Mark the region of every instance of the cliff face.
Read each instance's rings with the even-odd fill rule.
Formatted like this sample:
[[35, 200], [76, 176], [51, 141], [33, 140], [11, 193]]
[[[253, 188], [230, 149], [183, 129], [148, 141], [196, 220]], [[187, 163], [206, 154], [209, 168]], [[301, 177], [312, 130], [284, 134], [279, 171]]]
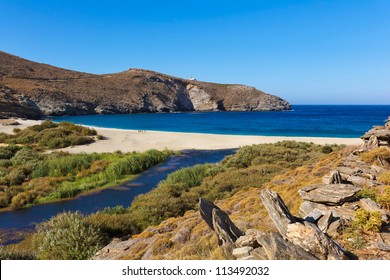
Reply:
[[113, 74], [97, 75], [67, 70], [26, 60], [0, 51], [0, 116], [5, 117], [15, 116], [17, 117], [38, 118], [44, 115], [65, 115], [100, 114], [151, 112], [194, 111], [251, 111], [284, 110], [290, 109], [290, 103], [278, 97], [264, 93], [252, 87], [241, 85], [226, 85], [182, 79], [151, 71], [135, 69]]

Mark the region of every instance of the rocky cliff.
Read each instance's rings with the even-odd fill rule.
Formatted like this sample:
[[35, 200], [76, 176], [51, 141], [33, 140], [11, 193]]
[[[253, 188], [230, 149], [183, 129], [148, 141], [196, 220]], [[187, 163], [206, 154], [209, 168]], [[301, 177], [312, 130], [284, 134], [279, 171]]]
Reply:
[[0, 117], [23, 117], [36, 119], [44, 115], [66, 115], [129, 113], [148, 112], [201, 111], [253, 111], [286, 110], [290, 109], [290, 104], [279, 97], [267, 94], [252, 87], [241, 85], [227, 85], [183, 79], [151, 71], [136, 69], [130, 69], [121, 73], [98, 75], [72, 71], [30, 61], [2, 52], [0, 52]]

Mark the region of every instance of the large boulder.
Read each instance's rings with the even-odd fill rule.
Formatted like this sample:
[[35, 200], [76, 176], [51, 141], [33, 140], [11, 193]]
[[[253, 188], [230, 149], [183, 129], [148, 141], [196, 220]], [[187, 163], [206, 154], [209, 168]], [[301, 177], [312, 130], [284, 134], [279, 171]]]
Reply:
[[327, 205], [341, 205], [345, 202], [350, 201], [355, 199], [355, 195], [361, 188], [348, 184], [332, 184], [326, 185], [320, 184], [318, 185], [311, 185], [304, 188], [298, 191], [298, 192], [304, 201], [309, 201], [317, 203], [321, 203]]

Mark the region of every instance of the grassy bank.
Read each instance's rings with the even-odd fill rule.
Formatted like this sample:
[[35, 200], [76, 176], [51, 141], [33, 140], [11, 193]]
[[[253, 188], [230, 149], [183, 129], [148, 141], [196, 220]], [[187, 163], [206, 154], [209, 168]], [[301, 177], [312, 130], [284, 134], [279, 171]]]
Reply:
[[98, 140], [95, 130], [65, 122], [56, 124], [50, 121], [45, 121], [41, 124], [29, 127], [23, 130], [14, 129], [14, 134], [0, 134], [0, 143], [5, 143], [0, 148], [0, 209], [10, 208], [17, 209], [41, 203], [46, 203], [73, 197], [83, 192], [114, 186], [132, 178], [143, 171], [167, 159], [171, 152], [152, 150], [142, 153], [124, 153], [118, 152], [114, 153], [70, 154], [53, 150], [53, 148], [62, 148], [71, 145], [79, 145]]

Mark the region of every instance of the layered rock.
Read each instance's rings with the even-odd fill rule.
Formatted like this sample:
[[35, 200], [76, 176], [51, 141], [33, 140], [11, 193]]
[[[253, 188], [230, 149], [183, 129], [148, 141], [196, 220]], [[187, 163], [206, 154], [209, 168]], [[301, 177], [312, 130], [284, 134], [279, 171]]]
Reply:
[[253, 111], [286, 110], [290, 109], [290, 104], [279, 97], [267, 94], [252, 87], [241, 85], [225, 85], [178, 78], [156, 72], [139, 69], [133, 69], [115, 74], [97, 75], [72, 71], [30, 61], [0, 52], [0, 112], [3, 117], [19, 117], [38, 118], [43, 115], [73, 115], [153, 112], [194, 111]]
[[[273, 233], [267, 234], [261, 231], [252, 229], [247, 231], [237, 239], [230, 239], [223, 244], [224, 248], [223, 252], [225, 257], [230, 259], [232, 256], [237, 259], [244, 260], [251, 260], [255, 259], [268, 260], [280, 259], [315, 260], [323, 260], [330, 259], [341, 260], [350, 258], [347, 252], [336, 242], [329, 237], [323, 232], [313, 223], [293, 217], [281, 198], [276, 192], [269, 190], [265, 190], [261, 192], [261, 199], [271, 219], [274, 223], [279, 233]], [[204, 200], [200, 202], [200, 212], [209, 212], [203, 208], [210, 208], [211, 202], [204, 203]], [[224, 235], [215, 227], [210, 227], [217, 234], [218, 239], [222, 239]], [[220, 220], [226, 220], [227, 214], [219, 209]], [[206, 216], [201, 215], [209, 225], [209, 219], [215, 219], [215, 217]], [[226, 230], [237, 227], [229, 220], [230, 225]]]

